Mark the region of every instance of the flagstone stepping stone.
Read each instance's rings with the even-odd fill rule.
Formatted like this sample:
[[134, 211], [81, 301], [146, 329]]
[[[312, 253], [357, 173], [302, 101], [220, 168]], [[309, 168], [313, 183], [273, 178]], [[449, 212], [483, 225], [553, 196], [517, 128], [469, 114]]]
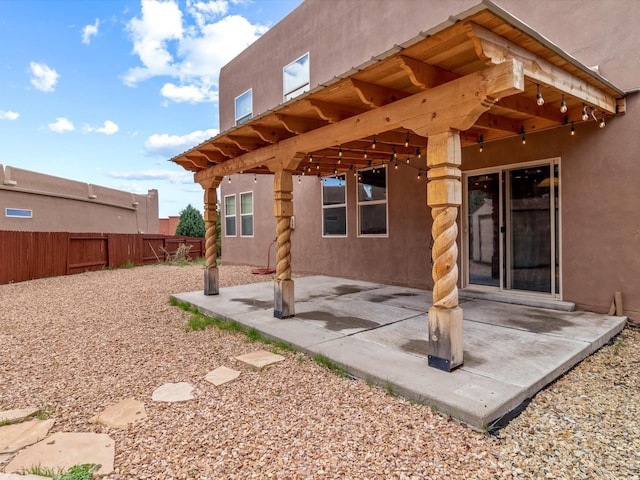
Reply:
[[15, 452], [24, 447], [35, 443], [45, 438], [54, 423], [55, 419], [41, 420], [35, 420], [14, 424], [7, 425], [0, 428], [0, 453], [10, 453]]
[[218, 386], [231, 381], [237, 378], [241, 372], [222, 366], [211, 371], [204, 377], [206, 381]]
[[22, 475], [14, 473], [0, 473], [0, 480], [51, 480], [51, 478], [37, 475], [31, 474]]
[[100, 468], [96, 472], [97, 476], [111, 474], [114, 468], [115, 445], [113, 440], [106, 434], [88, 433], [58, 432], [37, 443], [22, 450], [16, 456], [5, 468], [6, 472], [19, 472], [35, 465], [45, 468], [56, 470], [66, 470], [75, 465], [84, 464], [99, 464]]
[[167, 383], [157, 388], [152, 395], [152, 400], [159, 402], [181, 402], [191, 400], [195, 397], [192, 394], [194, 387], [190, 384], [186, 382], [180, 382], [178, 383]]
[[108, 407], [101, 413], [91, 418], [89, 422], [96, 423], [100, 423], [113, 428], [123, 428], [136, 421], [147, 418], [144, 403], [136, 400], [133, 397], [122, 401], [114, 405]]
[[10, 410], [0, 411], [0, 423], [9, 422], [16, 422], [24, 420], [34, 415], [38, 412], [39, 408], [26, 408], [24, 409], [14, 409]]
[[267, 366], [284, 360], [286, 357], [264, 350], [261, 350], [234, 357], [238, 360], [251, 366], [261, 369]]

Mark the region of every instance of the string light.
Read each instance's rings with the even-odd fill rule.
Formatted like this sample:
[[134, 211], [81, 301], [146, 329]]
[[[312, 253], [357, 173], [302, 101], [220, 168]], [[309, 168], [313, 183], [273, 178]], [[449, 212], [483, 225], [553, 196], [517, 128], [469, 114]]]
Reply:
[[397, 170], [398, 170], [398, 165], [397, 160], [394, 165], [394, 169]]
[[599, 125], [600, 128], [604, 128], [606, 124], [605, 125], [605, 121], [604, 116], [600, 118]]
[[299, 175], [298, 176], [298, 183], [300, 184], [301, 183], [301, 179]]
[[560, 108], [560, 112], [564, 114], [565, 113], [568, 111], [568, 108], [566, 103], [564, 94], [562, 94], [562, 99]]
[[588, 111], [587, 113], [587, 108], [586, 104], [583, 103], [583, 106], [582, 113], [581, 117], [583, 121], [587, 121], [589, 118]]
[[571, 127], [570, 134], [573, 136], [575, 136], [575, 132], [574, 121], [571, 122]]
[[342, 150], [341, 145], [339, 148], [338, 158], [338, 162], [336, 163], [340, 164], [341, 162], [343, 153]]
[[525, 135], [524, 126], [521, 126], [521, 130], [520, 130], [522, 142], [523, 146], [524, 145], [526, 144], [526, 140]]
[[376, 136], [374, 133], [372, 146], [371, 148], [373, 149], [376, 149]]
[[309, 163], [312, 163], [313, 161], [313, 154], [310, 154], [309, 159]]
[[336, 174], [337, 174], [337, 168], [334, 167], [333, 173]]
[[366, 159], [367, 159], [367, 152], [365, 148], [363, 151], [363, 158]]
[[541, 92], [540, 90], [540, 86], [538, 83], [537, 88], [536, 102], [538, 106], [543, 106], [545, 102]]
[[421, 151], [420, 147], [416, 147], [416, 156], [418, 160], [420, 159], [421, 155]]
[[316, 169], [319, 170], [320, 166], [319, 162], [317, 162], [316, 165]]
[[407, 131], [405, 143], [405, 147], [408, 147], [409, 145], [409, 131]]
[[254, 183], [257, 183], [257, 176], [254, 172]]
[[479, 151], [482, 152], [483, 152], [483, 135], [480, 135], [479, 140]]
[[421, 172], [420, 170], [418, 171], [417, 180], [419, 180], [421, 179]]
[[393, 148], [393, 158], [396, 159], [397, 159], [397, 152], [395, 146]]
[[228, 183], [231, 183], [231, 176], [229, 176], [228, 179]]

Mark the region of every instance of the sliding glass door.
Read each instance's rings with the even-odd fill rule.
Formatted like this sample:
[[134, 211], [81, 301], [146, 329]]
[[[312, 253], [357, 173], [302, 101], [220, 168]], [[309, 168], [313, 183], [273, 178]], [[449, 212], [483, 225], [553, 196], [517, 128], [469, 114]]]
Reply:
[[537, 292], [555, 295], [559, 294], [559, 214], [558, 196], [559, 187], [558, 166], [556, 162], [551, 161], [517, 168], [503, 168], [466, 175], [466, 239], [466, 282], [468, 286], [492, 287], [498, 289]]

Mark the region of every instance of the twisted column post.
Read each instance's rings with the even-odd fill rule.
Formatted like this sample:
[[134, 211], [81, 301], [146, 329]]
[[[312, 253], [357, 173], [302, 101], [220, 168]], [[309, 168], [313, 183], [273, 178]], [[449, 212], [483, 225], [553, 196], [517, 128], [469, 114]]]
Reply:
[[457, 220], [459, 207], [462, 201], [461, 166], [461, 153], [460, 136], [458, 131], [450, 130], [443, 133], [432, 134], [428, 137], [427, 154], [428, 177], [427, 194], [427, 202], [430, 207], [433, 220], [432, 229], [433, 244], [432, 251], [433, 266], [432, 275], [434, 283], [433, 292], [433, 304], [428, 313], [429, 329], [428, 361], [430, 366], [449, 372], [463, 363], [463, 311], [458, 305], [458, 268], [457, 264], [458, 254], [457, 238], [458, 234]]
[[217, 250], [218, 240], [216, 232], [216, 226], [218, 217], [217, 202], [217, 188], [223, 178], [216, 177], [201, 184], [204, 189], [204, 211], [205, 233], [205, 258], [204, 281], [204, 295], [217, 295], [219, 292], [219, 278], [217, 264]]
[[294, 282], [291, 278], [291, 218], [293, 214], [293, 185], [292, 170], [281, 169], [274, 172], [274, 214], [277, 222], [276, 229], [277, 235], [276, 272], [274, 282], [274, 317], [279, 318], [287, 318], [295, 315], [294, 294]]

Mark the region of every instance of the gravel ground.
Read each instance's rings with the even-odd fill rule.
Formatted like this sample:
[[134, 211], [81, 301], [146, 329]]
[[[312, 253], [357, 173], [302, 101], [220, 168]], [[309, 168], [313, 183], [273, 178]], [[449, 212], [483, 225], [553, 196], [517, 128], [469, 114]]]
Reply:
[[[189, 314], [167, 304], [170, 293], [202, 289], [202, 266], [148, 266], [60, 277], [0, 286], [0, 410], [36, 405], [52, 413], [57, 420], [52, 431], [90, 431], [109, 434], [116, 442], [115, 472], [106, 479], [339, 478], [368, 479], [451, 478], [637, 478], [640, 473], [639, 387], [640, 335], [637, 329], [627, 327], [613, 345], [606, 346], [537, 396], [523, 414], [495, 436], [481, 434], [431, 412], [429, 408], [387, 395], [383, 389], [337, 376], [300, 353], [283, 353], [287, 360], [257, 372], [237, 362], [233, 357], [264, 347], [247, 342], [244, 335], [210, 328], [204, 331], [185, 332]], [[89, 423], [91, 417], [128, 396], [144, 401], [149, 418], [121, 430]], [[162, 383], [188, 381], [196, 387], [194, 401], [167, 405], [150, 401], [152, 391]], [[252, 275], [248, 267], [221, 266], [221, 286], [269, 280], [263, 276]], [[207, 372], [222, 365], [242, 371], [240, 378], [217, 388], [202, 379]]]

